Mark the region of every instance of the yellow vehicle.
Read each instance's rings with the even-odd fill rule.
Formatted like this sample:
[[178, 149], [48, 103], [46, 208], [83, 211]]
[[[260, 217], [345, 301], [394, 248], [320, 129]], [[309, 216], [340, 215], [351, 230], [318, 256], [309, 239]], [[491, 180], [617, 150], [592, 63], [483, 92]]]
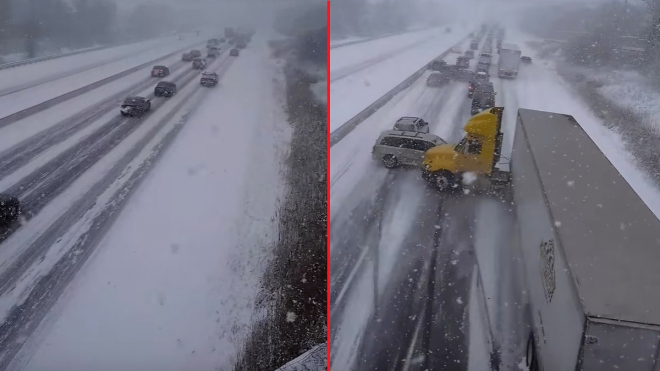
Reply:
[[464, 128], [466, 135], [458, 144], [446, 144], [433, 147], [425, 152], [422, 167], [423, 178], [428, 181], [437, 189], [443, 191], [459, 190], [468, 185], [476, 189], [485, 187], [491, 190], [496, 190], [507, 186], [510, 179], [510, 173], [497, 167], [500, 157], [503, 135], [501, 129], [503, 107], [494, 107], [477, 114], [468, 120]]

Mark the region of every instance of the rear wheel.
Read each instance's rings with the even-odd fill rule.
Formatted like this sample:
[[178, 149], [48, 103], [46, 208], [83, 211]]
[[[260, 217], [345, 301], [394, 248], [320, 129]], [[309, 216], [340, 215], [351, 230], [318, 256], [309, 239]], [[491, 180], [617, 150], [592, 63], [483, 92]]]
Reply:
[[385, 167], [388, 168], [395, 168], [398, 164], [398, 160], [394, 155], [388, 154], [389, 155], [385, 155], [382, 160]]

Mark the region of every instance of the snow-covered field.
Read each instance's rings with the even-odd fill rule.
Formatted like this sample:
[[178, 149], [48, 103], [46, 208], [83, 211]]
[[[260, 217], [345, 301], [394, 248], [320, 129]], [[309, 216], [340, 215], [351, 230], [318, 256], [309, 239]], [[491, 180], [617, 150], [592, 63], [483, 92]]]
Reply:
[[[432, 132], [453, 143], [463, 136], [462, 127], [470, 115], [466, 83], [454, 82], [442, 88], [429, 88], [425, 86], [426, 73], [418, 81], [395, 97], [332, 147], [330, 164], [331, 194], [331, 250], [333, 258], [333, 304], [339, 309], [332, 312], [333, 333], [332, 366], [347, 369], [357, 362], [356, 352], [381, 346], [382, 352], [376, 359], [391, 349], [365, 341], [376, 328], [369, 325], [373, 315], [373, 250], [379, 257], [379, 289], [400, 279], [402, 288], [406, 280], [424, 279], [416, 265], [410, 264], [411, 244], [417, 243], [416, 238], [439, 226], [435, 220], [423, 217], [425, 208], [436, 208], [433, 198], [426, 194], [419, 175], [403, 170], [389, 171], [372, 160], [370, 150], [379, 133], [390, 128], [400, 116], [419, 116], [428, 121]], [[522, 65], [517, 80], [501, 80], [491, 69], [491, 78], [495, 87], [497, 104], [505, 107], [503, 156], [510, 157], [517, 108], [536, 109], [573, 115], [589, 135], [656, 215], [660, 217], [660, 192], [649, 180], [648, 176], [637, 167], [618, 134], [607, 128], [606, 123], [591, 111], [587, 104], [559, 75], [552, 64], [540, 63], [534, 52], [524, 47], [530, 36], [509, 27], [507, 31], [507, 41], [516, 43], [523, 48], [523, 54], [534, 57], [533, 65]], [[486, 242], [484, 236], [496, 236], [492, 223], [493, 217], [505, 224], [509, 211], [504, 205], [470, 201], [457, 211], [474, 213], [473, 227], [466, 231], [465, 240], [474, 239], [476, 255], [486, 294], [498, 297], [496, 302], [489, 302], [488, 312], [494, 336], [502, 348], [507, 369], [516, 369], [522, 355], [520, 325], [522, 298], [520, 278], [514, 268], [518, 267], [513, 260], [496, 259], [491, 250], [503, 251], [508, 246], [505, 235]], [[420, 62], [410, 58], [409, 52], [398, 53], [403, 44], [389, 46], [389, 50], [398, 56], [357, 72], [331, 85], [332, 111], [331, 130], [335, 129], [431, 59]], [[469, 350], [482, 356], [474, 358], [471, 367], [483, 363], [484, 344], [477, 341], [473, 337], [487, 337], [479, 328], [486, 321], [471, 304], [467, 313], [469, 320]], [[410, 305], [404, 296], [393, 301], [380, 303], [379, 312], [391, 313], [403, 310]], [[456, 42], [452, 33], [434, 41], [436, 45], [446, 45], [445, 49]], [[399, 337], [394, 331], [384, 343], [397, 341], [389, 338], [405, 337], [415, 332], [411, 324]], [[459, 223], [463, 216], [444, 211], [451, 223]], [[362, 224], [370, 226], [376, 225], [375, 230], [363, 230], [364, 238], [355, 235]], [[388, 81], [390, 87], [373, 84], [377, 79]], [[370, 367], [364, 360], [369, 354], [362, 353], [360, 366]], [[470, 263], [458, 263], [459, 268], [470, 269]], [[349, 55], [346, 60], [357, 61], [357, 56]], [[417, 245], [420, 250], [437, 247]], [[451, 64], [455, 56], [449, 55], [446, 59]], [[366, 60], [374, 56], [370, 54], [362, 56]], [[518, 308], [508, 311], [498, 308]], [[387, 48], [379, 52], [387, 55]]]
[[[218, 63], [221, 67], [228, 63], [220, 84], [210, 91], [193, 84], [181, 92], [183, 105], [160, 131], [164, 136], [180, 122], [184, 123], [179, 136], [120, 212], [118, 219], [58, 302], [23, 348], [13, 364], [17, 369], [34, 370], [106, 369], [138, 370], [156, 368], [160, 370], [201, 369], [228, 369], [239, 346], [251, 326], [254, 301], [262, 271], [271, 254], [269, 248], [276, 235], [274, 215], [284, 188], [280, 171], [287, 151], [290, 132], [283, 112], [279, 69], [270, 58], [266, 41], [255, 39], [234, 63], [226, 57]], [[81, 222], [63, 242], [73, 241], [92, 224]], [[143, 152], [146, 156], [153, 151], [153, 145], [148, 145]], [[157, 136], [149, 143], [159, 143]], [[140, 161], [130, 167], [140, 167]]]

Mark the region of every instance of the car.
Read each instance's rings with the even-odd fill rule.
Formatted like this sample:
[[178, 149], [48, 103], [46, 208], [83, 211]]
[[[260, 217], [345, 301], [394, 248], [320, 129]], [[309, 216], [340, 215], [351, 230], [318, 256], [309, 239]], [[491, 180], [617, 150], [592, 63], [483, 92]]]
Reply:
[[496, 93], [493, 88], [492, 83], [488, 84], [483, 84], [478, 87], [475, 92], [472, 100], [471, 107], [471, 114], [474, 115], [484, 110], [494, 107], [495, 103], [495, 97]]
[[194, 58], [198, 58], [202, 56], [202, 54], [200, 50], [194, 49], [190, 51], [191, 56]]
[[424, 152], [433, 147], [447, 143], [442, 139], [436, 135], [425, 133], [390, 130], [382, 133], [377, 140], [372, 150], [372, 159], [382, 162], [385, 167], [390, 168], [394, 168], [400, 166], [412, 166], [419, 167], [422, 165]]
[[520, 57], [521, 62], [528, 64], [531, 64], [532, 62], [532, 58], [528, 56], [521, 56], [521, 59]]
[[425, 133], [429, 133], [429, 126], [428, 122], [427, 122], [422, 119], [418, 117], [402, 117], [398, 120], [397, 120], [392, 130], [401, 131], [408, 131]]
[[152, 68], [151, 72], [151, 76], [154, 77], [163, 77], [169, 75], [169, 71], [168, 67], [160, 65], [157, 65]]
[[193, 69], [198, 70], [203, 70], [206, 68], [207, 62], [206, 64], [206, 59], [202, 58], [196, 58], [193, 60], [192, 67]]
[[470, 49], [474, 50], [478, 49], [479, 43], [479, 41], [477, 40], [472, 40], [470, 44]]
[[232, 56], [239, 56], [239, 49], [235, 48], [232, 48], [230, 51], [229, 55]]
[[434, 60], [429, 64], [428, 68], [431, 70], [436, 71], [442, 71], [444, 66], [448, 65], [447, 64], [447, 62], [443, 60]]
[[452, 47], [450, 51], [452, 52], [450, 53], [455, 53], [462, 54], [462, 49], [460, 47], [456, 46]]
[[124, 116], [135, 116], [142, 115], [151, 109], [151, 104], [150, 100], [144, 97], [137, 96], [133, 96], [125, 99], [121, 106], [120, 112]]
[[236, 47], [239, 49], [245, 49], [247, 45], [247, 44], [243, 42], [240, 42], [236, 44]]
[[167, 81], [160, 81], [156, 86], [154, 91], [154, 95], [157, 97], [171, 97], [176, 94], [177, 90], [177, 87], [175, 83]]
[[205, 87], [209, 87], [216, 86], [219, 80], [219, 76], [217, 73], [213, 72], [204, 72], [201, 77], [200, 80], [200, 85], [204, 86]]
[[459, 56], [456, 60], [456, 64], [457, 68], [461, 69], [465, 69], [469, 68], [469, 63], [470, 59], [468, 57], [464, 56]]
[[472, 80], [470, 80], [468, 87], [468, 98], [472, 98], [475, 90], [477, 89], [479, 85], [488, 83], [489, 84], [493, 84], [491, 83], [490, 83], [488, 74], [480, 71], [475, 74], [474, 75]]
[[450, 82], [450, 77], [448, 74], [444, 73], [437, 72], [435, 73], [430, 74], [426, 81], [426, 85], [429, 87], [440, 87], [445, 85]]
[[183, 40], [184, 40], [184, 37], [181, 35], [180, 34], [177, 38], [177, 40], [180, 40], [178, 41]]
[[207, 58], [215, 58], [219, 56], [220, 54], [220, 50], [215, 48], [211, 49], [209, 49], [207, 53]]
[[0, 224], [6, 227], [19, 218], [21, 211], [20, 206], [20, 202], [18, 198], [7, 194], [0, 194]]
[[474, 51], [472, 50], [467, 50], [464, 55], [470, 59], [474, 59], [475, 55]]
[[483, 57], [492, 58], [491, 52], [483, 50], [485, 51], [482, 51], [482, 53], [480, 53], [480, 57]]
[[195, 58], [189, 53], [184, 53], [182, 54], [182, 58], [181, 60], [185, 62], [189, 62], [193, 60]]
[[459, 69], [454, 76], [455, 79], [459, 81], [463, 81], [467, 82], [471, 81], [474, 77], [474, 72], [468, 69]]
[[219, 42], [221, 43], [225, 43], [226, 42], [226, 38], [223, 37], [217, 40], [221, 41]]

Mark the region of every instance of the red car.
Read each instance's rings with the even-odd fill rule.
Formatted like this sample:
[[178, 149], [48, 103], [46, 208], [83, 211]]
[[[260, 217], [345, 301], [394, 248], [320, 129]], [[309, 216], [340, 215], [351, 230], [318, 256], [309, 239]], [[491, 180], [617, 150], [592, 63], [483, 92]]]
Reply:
[[163, 77], [169, 75], [169, 70], [166, 66], [162, 66], [158, 65], [160, 66], [155, 66], [152, 68], [151, 75], [153, 77]]

